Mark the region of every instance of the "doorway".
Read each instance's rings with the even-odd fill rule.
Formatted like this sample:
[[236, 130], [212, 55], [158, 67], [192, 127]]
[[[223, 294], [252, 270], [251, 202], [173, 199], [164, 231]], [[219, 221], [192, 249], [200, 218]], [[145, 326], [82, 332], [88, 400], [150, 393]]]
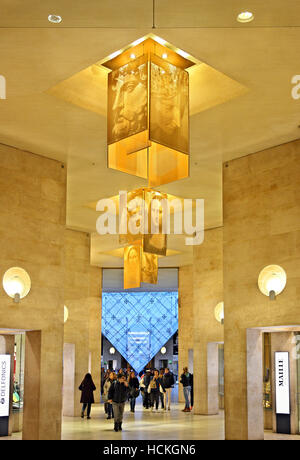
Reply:
[[[275, 432], [283, 432], [293, 434], [299, 433], [299, 405], [297, 398], [299, 391], [299, 365], [297, 353], [297, 332], [300, 331], [300, 326], [279, 326], [275, 327], [260, 327], [247, 329], [247, 396], [248, 418], [248, 440], [263, 440], [265, 427], [271, 429]], [[285, 383], [279, 381], [278, 374], [280, 378], [284, 375]], [[287, 369], [283, 374], [279, 365]], [[281, 409], [282, 401], [287, 409]], [[266, 423], [266, 408], [269, 410]], [[285, 356], [286, 363], [281, 356]]]
[[39, 439], [39, 416], [40, 394], [41, 343], [41, 331], [32, 331], [20, 329], [0, 329], [0, 355], [10, 355], [10, 381], [9, 410], [7, 418], [7, 435], [9, 436], [17, 432], [22, 432], [22, 440]]

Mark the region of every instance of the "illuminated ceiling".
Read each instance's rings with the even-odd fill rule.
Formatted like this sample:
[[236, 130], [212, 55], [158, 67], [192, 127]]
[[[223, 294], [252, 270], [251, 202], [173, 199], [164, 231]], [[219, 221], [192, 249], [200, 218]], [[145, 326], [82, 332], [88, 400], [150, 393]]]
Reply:
[[[204, 65], [219, 72], [248, 89], [247, 93], [218, 105], [205, 102], [211, 91], [203, 92], [203, 85], [210, 85], [213, 77], [203, 74], [191, 75], [191, 94], [197, 95], [191, 100], [191, 173], [190, 178], [164, 186], [160, 190], [182, 197], [205, 198], [205, 220], [207, 229], [222, 225], [222, 165], [224, 161], [240, 157], [276, 145], [299, 138], [299, 114], [300, 102], [291, 98], [291, 78], [300, 72], [298, 44], [300, 40], [300, 2], [296, 0], [277, 0], [249, 0], [246, 7], [255, 14], [255, 20], [248, 24], [239, 24], [235, 18], [241, 10], [241, 2], [236, 0], [156, 0], [154, 18], [152, 1], [146, 0], [100, 1], [92, 0], [83, 3], [76, 0], [46, 0], [42, 1], [0, 0], [0, 74], [7, 78], [7, 100], [0, 100], [0, 142], [30, 151], [66, 163], [68, 171], [67, 210], [67, 227], [94, 233], [97, 213], [87, 205], [105, 197], [117, 195], [120, 189], [131, 190], [144, 185], [144, 181], [106, 168], [106, 81], [103, 74], [98, 87], [98, 76], [90, 74], [96, 62], [153, 31], [158, 36], [186, 51]], [[85, 83], [83, 95], [74, 87], [79, 99], [91, 100], [92, 104], [87, 110], [48, 94], [46, 91], [81, 73], [83, 81], [97, 83], [94, 101]], [[112, 237], [103, 239], [91, 253], [94, 263], [107, 266], [120, 266], [121, 259], [112, 255], [97, 256], [98, 252], [111, 252], [119, 247]], [[182, 253], [166, 257], [164, 263], [174, 267], [191, 261], [191, 250], [178, 238], [169, 238], [168, 247]], [[59, 14], [64, 18], [61, 24], [50, 24], [47, 19], [50, 13]]]

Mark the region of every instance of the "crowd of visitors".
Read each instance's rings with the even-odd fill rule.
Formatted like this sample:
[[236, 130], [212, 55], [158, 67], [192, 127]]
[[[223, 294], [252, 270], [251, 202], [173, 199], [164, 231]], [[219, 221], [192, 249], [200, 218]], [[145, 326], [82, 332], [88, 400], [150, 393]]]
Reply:
[[[138, 375], [129, 367], [125, 370], [121, 368], [117, 373], [112, 370], [108, 370], [101, 375], [101, 393], [104, 404], [104, 409], [108, 419], [114, 419], [114, 431], [122, 431], [122, 426], [125, 403], [130, 401], [130, 412], [135, 413], [136, 398], [141, 394], [144, 408], [151, 411], [159, 411], [159, 404], [163, 411], [171, 411], [171, 393], [176, 381], [175, 377], [169, 368], [153, 369], [146, 369]], [[87, 409], [87, 418], [90, 420], [91, 406], [94, 402], [94, 398], [93, 393], [96, 389], [91, 374], [87, 374], [79, 387], [82, 393], [80, 402], [83, 403], [81, 417], [84, 418], [86, 407]], [[183, 387], [183, 392], [185, 400], [185, 407], [182, 412], [191, 412], [193, 405], [193, 375], [189, 372], [187, 367], [185, 367], [179, 381]]]

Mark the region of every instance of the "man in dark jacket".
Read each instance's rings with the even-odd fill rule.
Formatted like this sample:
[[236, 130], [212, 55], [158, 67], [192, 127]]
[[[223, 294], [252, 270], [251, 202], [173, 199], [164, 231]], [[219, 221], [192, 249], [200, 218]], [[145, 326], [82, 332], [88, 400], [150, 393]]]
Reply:
[[169, 368], [165, 368], [165, 372], [163, 377], [163, 381], [164, 387], [166, 391], [164, 394], [164, 410], [166, 410], [167, 408], [167, 400], [168, 398], [168, 410], [170, 410], [171, 398], [171, 394], [173, 386], [175, 382], [174, 376], [172, 372], [170, 372]]
[[183, 373], [181, 376], [180, 382], [183, 386], [183, 391], [185, 399], [185, 407], [182, 412], [189, 412], [191, 411], [191, 407], [192, 405], [190, 400], [191, 398], [192, 378], [192, 374], [189, 373], [187, 367], [183, 367]]
[[129, 387], [128, 389], [128, 384], [126, 380], [125, 375], [119, 374], [116, 382], [115, 382], [110, 386], [108, 394], [108, 402], [113, 405], [114, 419], [114, 431], [122, 431], [122, 425], [125, 403], [128, 397]]
[[143, 384], [141, 387], [142, 394], [143, 398], [143, 406], [147, 409], [149, 408], [150, 404], [150, 396], [148, 393], [148, 388], [151, 378], [151, 373], [150, 369], [146, 369], [144, 375], [142, 379]]

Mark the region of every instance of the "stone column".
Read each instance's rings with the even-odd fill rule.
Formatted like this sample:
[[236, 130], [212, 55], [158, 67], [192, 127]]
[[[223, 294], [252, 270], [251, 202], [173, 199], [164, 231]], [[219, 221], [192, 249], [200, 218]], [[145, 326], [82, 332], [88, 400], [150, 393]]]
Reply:
[[255, 329], [247, 329], [247, 388], [248, 422], [248, 440], [264, 440], [264, 414], [262, 402], [263, 400], [263, 359], [262, 336], [262, 331]]
[[[194, 319], [193, 328], [194, 350], [194, 410], [196, 414], [209, 415], [218, 413], [218, 349], [217, 342], [223, 342], [223, 325], [217, 321], [214, 314], [214, 310], [217, 304], [223, 301], [223, 232], [222, 228], [216, 228], [205, 232], [204, 242], [199, 246], [194, 246], [193, 263], [193, 315]], [[226, 317], [226, 307], [225, 309], [225, 319]]]

